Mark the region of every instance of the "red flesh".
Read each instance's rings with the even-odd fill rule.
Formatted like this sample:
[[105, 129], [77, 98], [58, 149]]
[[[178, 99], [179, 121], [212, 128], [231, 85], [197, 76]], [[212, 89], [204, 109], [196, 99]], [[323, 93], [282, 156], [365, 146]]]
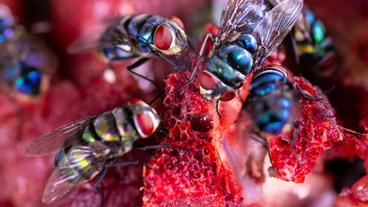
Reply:
[[[47, 35], [54, 39], [52, 46], [60, 52], [61, 62], [60, 77], [54, 78], [49, 93], [38, 103], [21, 103], [27, 122], [23, 129], [24, 139], [20, 142], [14, 140], [18, 120], [11, 105], [5, 96], [1, 96], [0, 125], [0, 170], [0, 182], [2, 186], [0, 193], [0, 207], [25, 206], [38, 206], [44, 185], [51, 169], [51, 157], [29, 158], [24, 155], [24, 148], [33, 140], [59, 126], [86, 115], [99, 113], [125, 103], [132, 95], [141, 97], [143, 93], [139, 90], [134, 79], [124, 69], [128, 63], [123, 65], [122, 75], [115, 84], [108, 84], [101, 78], [100, 73], [107, 65], [96, 55], [66, 56], [65, 49], [74, 40], [88, 29], [102, 22], [106, 15], [122, 9], [126, 15], [136, 11], [143, 12], [158, 13], [168, 16], [178, 13], [184, 8], [190, 10], [201, 4], [200, 1], [165, 1], [165, 8], [161, 1], [119, 1], [111, 0], [105, 1], [108, 10], [98, 15], [91, 11], [91, 1], [85, 1], [83, 8], [78, 1], [70, 0], [54, 1], [52, 16], [53, 32]], [[144, 205], [151, 206], [163, 199], [165, 203], [215, 206], [227, 203], [238, 204], [253, 199], [251, 193], [262, 184], [261, 170], [256, 167], [248, 173], [252, 179], [258, 178], [256, 182], [244, 182], [247, 189], [242, 187], [237, 180], [235, 172], [223, 158], [220, 147], [224, 140], [218, 134], [228, 137], [226, 146], [230, 146], [231, 152], [241, 152], [247, 149], [248, 155], [239, 155], [248, 159], [248, 166], [262, 166], [262, 147], [257, 143], [243, 143], [234, 134], [235, 128], [231, 128], [241, 105], [237, 99], [220, 104], [221, 121], [217, 120], [213, 105], [199, 98], [196, 91], [198, 86], [192, 86], [184, 93], [190, 97], [188, 101], [169, 93], [172, 103], [171, 107], [166, 99], [165, 107], [171, 112], [165, 119], [170, 130], [169, 137], [160, 136], [164, 143], [183, 146], [184, 150], [178, 149], [158, 150], [151, 160], [149, 166], [160, 166], [158, 173], [146, 167], [142, 183], [142, 166], [112, 169], [102, 184], [106, 189], [106, 199], [105, 206], [139, 206], [143, 204], [142, 197], [153, 199], [144, 201]], [[343, 57], [349, 60], [349, 69], [351, 74], [345, 77], [343, 88], [350, 88], [340, 94], [349, 95], [351, 91], [357, 92], [357, 99], [339, 100], [349, 113], [339, 115], [343, 122], [357, 122], [368, 115], [368, 103], [366, 86], [360, 86], [356, 80], [365, 77], [366, 65], [350, 56], [365, 57], [350, 48], [355, 42], [348, 42], [341, 36], [346, 34], [346, 26], [341, 31], [333, 25], [338, 10], [340, 19], [346, 19], [344, 24], [335, 25], [349, 25], [349, 34], [354, 33], [349, 41], [353, 41], [359, 37], [358, 29], [365, 38], [365, 27], [359, 24], [359, 13], [355, 3], [350, 4], [342, 0], [309, 0], [311, 7], [321, 14], [326, 13], [322, 18], [327, 22], [344, 53]], [[289, 143], [279, 138], [271, 139], [272, 157], [279, 173], [280, 178], [300, 181], [310, 172], [315, 163], [315, 158], [331, 146], [331, 142], [338, 140], [332, 132], [325, 136], [316, 135], [309, 139], [302, 134], [297, 144], [296, 157], [306, 158], [299, 167], [295, 166], [295, 158]], [[344, 139], [333, 148], [332, 153], [336, 156], [348, 159], [356, 155], [367, 161], [368, 137], [359, 138], [345, 134]], [[309, 100], [304, 100], [302, 110], [311, 112], [311, 120], [307, 120], [307, 115], [300, 117], [306, 129], [319, 125], [319, 130], [325, 131], [336, 126], [333, 118], [320, 120], [314, 123], [313, 120], [318, 119], [321, 107], [331, 108], [324, 98], [317, 92], [316, 97], [322, 97], [321, 105]], [[56, 206], [99, 206], [100, 196], [91, 184], [86, 184]], [[359, 189], [367, 183], [365, 176], [350, 189], [345, 189], [336, 200], [336, 206], [367, 206], [365, 188]], [[182, 184], [188, 189], [194, 189], [189, 193], [178, 190], [178, 196], [167, 195], [166, 188], [174, 188]], [[171, 92], [178, 86], [172, 80], [181, 79], [178, 75], [172, 75], [168, 80], [167, 84]], [[142, 159], [147, 157], [136, 151], [127, 155], [126, 160]], [[307, 91], [314, 91], [313, 87], [302, 79], [295, 82]], [[5, 0], [20, 14], [19, 1]], [[186, 20], [192, 20], [192, 12], [180, 17]], [[157, 71], [162, 69], [161, 65], [153, 64], [152, 69]], [[280, 57], [269, 59], [270, 63], [279, 62]], [[168, 175], [174, 182], [169, 183], [163, 175]], [[198, 153], [193, 153], [185, 151], [185, 146]], [[361, 132], [368, 127], [364, 120]], [[174, 165], [163, 166], [167, 163], [177, 163], [178, 167]], [[241, 99], [245, 99], [247, 90], [245, 89]], [[181, 110], [176, 109], [179, 104], [184, 104]], [[252, 204], [249, 206], [265, 206], [261, 204]], [[352, 87], [351, 83], [356, 83], [359, 87]], [[203, 104], [203, 108], [195, 108], [199, 104]], [[195, 113], [183, 114], [183, 112], [190, 111]], [[352, 110], [360, 116], [353, 116]], [[207, 149], [203, 153], [198, 148]], [[275, 197], [281, 200], [282, 194]], [[249, 148], [240, 148], [245, 146], [252, 146]], [[301, 206], [299, 202], [293, 206]], [[209, 137], [209, 133], [216, 134]], [[35, 169], [33, 173], [28, 169]], [[152, 182], [158, 185], [151, 186]], [[143, 185], [146, 189], [140, 190]], [[203, 161], [198, 161], [201, 156]], [[328, 137], [332, 139], [321, 139]]]

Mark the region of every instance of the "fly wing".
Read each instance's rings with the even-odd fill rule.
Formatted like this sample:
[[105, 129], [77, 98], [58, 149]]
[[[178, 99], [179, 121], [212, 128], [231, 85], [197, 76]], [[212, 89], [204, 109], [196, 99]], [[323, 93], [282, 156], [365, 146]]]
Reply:
[[29, 155], [39, 155], [51, 153], [61, 149], [69, 146], [73, 144], [72, 140], [69, 139], [74, 137], [73, 136], [82, 130], [94, 120], [95, 116], [91, 117], [87, 117], [65, 125], [61, 127], [42, 137], [34, 142], [29, 146], [28, 146], [26, 150]]
[[78, 54], [92, 52], [97, 52], [100, 48], [105, 47], [110, 47], [118, 45], [129, 45], [129, 40], [128, 42], [126, 31], [117, 23], [120, 22], [116, 20], [107, 27], [108, 28], [100, 26], [94, 29], [87, 32], [70, 44], [68, 48], [68, 53], [73, 54]]
[[255, 56], [256, 57], [255, 64], [256, 67], [262, 64], [262, 63], [272, 50], [276, 49], [290, 31], [298, 19], [299, 16], [303, 7], [303, 0], [284, 0], [269, 11], [265, 15], [261, 22], [257, 26], [254, 30], [253, 34], [257, 40], [260, 45], [258, 50]]
[[[104, 163], [107, 159], [96, 159], [91, 148], [87, 146], [77, 146], [73, 147], [61, 158], [52, 174], [49, 179], [45, 187], [42, 199], [43, 203], [49, 204], [60, 199], [64, 197], [73, 191], [77, 187], [91, 179], [101, 171]], [[81, 172], [88, 172], [90, 177], [87, 178], [81, 175]]]
[[82, 183], [73, 183], [68, 181], [70, 180], [74, 180], [78, 179], [78, 174], [77, 176], [76, 172], [71, 172], [67, 174], [60, 174], [59, 170], [55, 169], [49, 179], [45, 187], [44, 192], [42, 198], [42, 202], [48, 204], [49, 204], [64, 197], [71, 192], [79, 185]]
[[260, 22], [264, 15], [265, 8], [263, 0], [229, 0], [226, 9], [223, 13], [220, 24], [219, 42], [217, 44], [224, 42], [230, 42], [234, 40], [240, 34], [245, 33], [251, 33], [254, 29]]

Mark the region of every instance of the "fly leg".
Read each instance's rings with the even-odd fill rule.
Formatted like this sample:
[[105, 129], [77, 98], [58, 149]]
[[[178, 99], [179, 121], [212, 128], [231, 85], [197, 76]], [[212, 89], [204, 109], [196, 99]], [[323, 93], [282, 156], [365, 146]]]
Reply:
[[219, 118], [220, 119], [221, 119], [221, 115], [219, 109], [219, 107], [220, 99], [216, 99], [216, 112]]
[[104, 203], [104, 189], [101, 185], [102, 180], [104, 179], [107, 174], [107, 170], [108, 170], [107, 166], [105, 165], [102, 170], [100, 174], [97, 178], [94, 185], [96, 189], [100, 194], [101, 200], [100, 207], [103, 207]]
[[199, 70], [199, 69], [201, 62], [205, 60], [206, 59], [205, 55], [208, 55], [203, 53], [205, 53], [207, 44], [206, 44], [209, 39], [210, 39], [214, 42], [215, 38], [213, 34], [211, 33], [207, 33], [203, 42], [200, 49], [199, 53], [200, 59], [194, 68], [190, 78], [178, 89], [181, 89], [185, 87], [191, 83], [192, 82], [193, 82]]
[[[140, 59], [131, 65], [127, 67], [128, 71], [137, 76], [149, 82], [157, 89], [159, 88], [157, 84], [156, 84], [154, 80], [148, 78], [143, 75], [139, 74], [133, 70], [143, 64], [149, 60], [149, 58], [142, 58]], [[161, 97], [162, 97], [163, 93], [164, 92], [160, 92], [159, 95], [158, 95], [149, 102], [149, 105], [151, 105], [155, 102]]]
[[127, 67], [129, 71], [130, 70], [131, 70], [140, 66], [149, 60], [149, 58], [141, 58], [139, 59], [135, 62]]
[[165, 149], [172, 148], [172, 146], [168, 144], [160, 144], [158, 145], [145, 146], [139, 147], [141, 146], [135, 146], [135, 149], [142, 150], [142, 151], [156, 149]]
[[149, 58], [141, 58], [131, 65], [127, 67], [128, 71], [137, 76], [149, 82], [157, 89], [158, 87], [154, 80], [151, 79], [134, 71], [134, 69], [135, 69], [149, 60]]
[[263, 145], [266, 150], [269, 157], [269, 161], [270, 160], [272, 166], [274, 166], [274, 164], [271, 158], [270, 149], [270, 147], [266, 139], [265, 139], [257, 132], [253, 133], [255, 134], [255, 136], [251, 136], [251, 140], [252, 139], [257, 142]]
[[337, 127], [344, 132], [348, 134], [350, 134], [356, 136], [358, 138], [365, 138], [363, 137], [367, 135], [368, 134], [359, 132], [343, 127], [338, 125]]
[[198, 61], [198, 62], [194, 68], [192, 73], [189, 79], [184, 83], [182, 83], [184, 84], [177, 89], [180, 90], [184, 88], [190, 84], [190, 83], [194, 81], [197, 73], [198, 72], [201, 61], [202, 60]]
[[244, 103], [245, 101], [242, 96], [240, 92], [240, 89], [237, 90], [237, 91], [239, 99], [240, 99], [241, 103]]
[[155, 52], [154, 54], [159, 57], [161, 58], [171, 65], [174, 69], [174, 70], [179, 71], [180, 71], [179, 68], [180, 64], [177, 64], [173, 61], [169, 59], [169, 58], [162, 54], [158, 52]]
[[150, 107], [151, 106], [159, 99], [163, 97], [164, 92], [161, 91], [160, 93], [149, 102]]
[[257, 142], [263, 145], [267, 152], [271, 165], [268, 169], [268, 172], [270, 176], [276, 177], [277, 175], [277, 171], [273, 162], [271, 158], [270, 148], [269, 144], [265, 138], [261, 137], [259, 133], [256, 133], [256, 136], [251, 136], [251, 140], [252, 139]]

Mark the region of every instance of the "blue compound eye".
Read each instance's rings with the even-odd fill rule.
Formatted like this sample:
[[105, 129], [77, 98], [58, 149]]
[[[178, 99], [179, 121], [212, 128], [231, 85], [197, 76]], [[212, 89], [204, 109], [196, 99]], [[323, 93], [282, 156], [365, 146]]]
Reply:
[[35, 96], [39, 94], [40, 90], [41, 84], [42, 75], [40, 71], [32, 67], [25, 64], [21, 64], [21, 72], [19, 76], [15, 81], [15, 87], [16, 91], [17, 91], [24, 94], [29, 95]]
[[257, 49], [258, 45], [256, 40], [253, 35], [247, 34], [243, 35], [240, 35], [240, 36], [237, 41], [241, 46], [247, 50], [252, 53], [255, 53]]

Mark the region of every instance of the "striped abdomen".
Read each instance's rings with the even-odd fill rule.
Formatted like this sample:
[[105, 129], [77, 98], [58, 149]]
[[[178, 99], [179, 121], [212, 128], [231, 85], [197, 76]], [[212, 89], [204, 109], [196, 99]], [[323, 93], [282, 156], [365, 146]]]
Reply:
[[76, 184], [81, 183], [93, 178], [96, 175], [103, 169], [103, 163], [96, 161], [99, 159], [93, 152], [89, 146], [73, 146], [66, 149], [59, 151], [55, 157], [54, 161], [55, 167], [58, 171], [60, 179], [67, 181], [67, 182]]
[[[127, 108], [116, 108], [113, 110], [102, 114], [96, 117], [94, 121], [89, 124], [84, 130], [79, 140], [74, 140], [75, 143], [70, 147], [59, 152], [55, 158], [55, 165], [59, 170], [66, 171], [71, 171], [67, 173], [65, 172], [61, 173], [64, 174], [75, 175], [75, 179], [69, 179], [70, 182], [76, 183], [93, 178], [98, 172], [102, 170], [103, 164], [107, 160], [115, 158], [129, 152], [133, 147], [133, 143], [140, 137], [132, 125], [132, 121], [128, 119], [131, 117]], [[67, 167], [60, 167], [61, 165]]]

